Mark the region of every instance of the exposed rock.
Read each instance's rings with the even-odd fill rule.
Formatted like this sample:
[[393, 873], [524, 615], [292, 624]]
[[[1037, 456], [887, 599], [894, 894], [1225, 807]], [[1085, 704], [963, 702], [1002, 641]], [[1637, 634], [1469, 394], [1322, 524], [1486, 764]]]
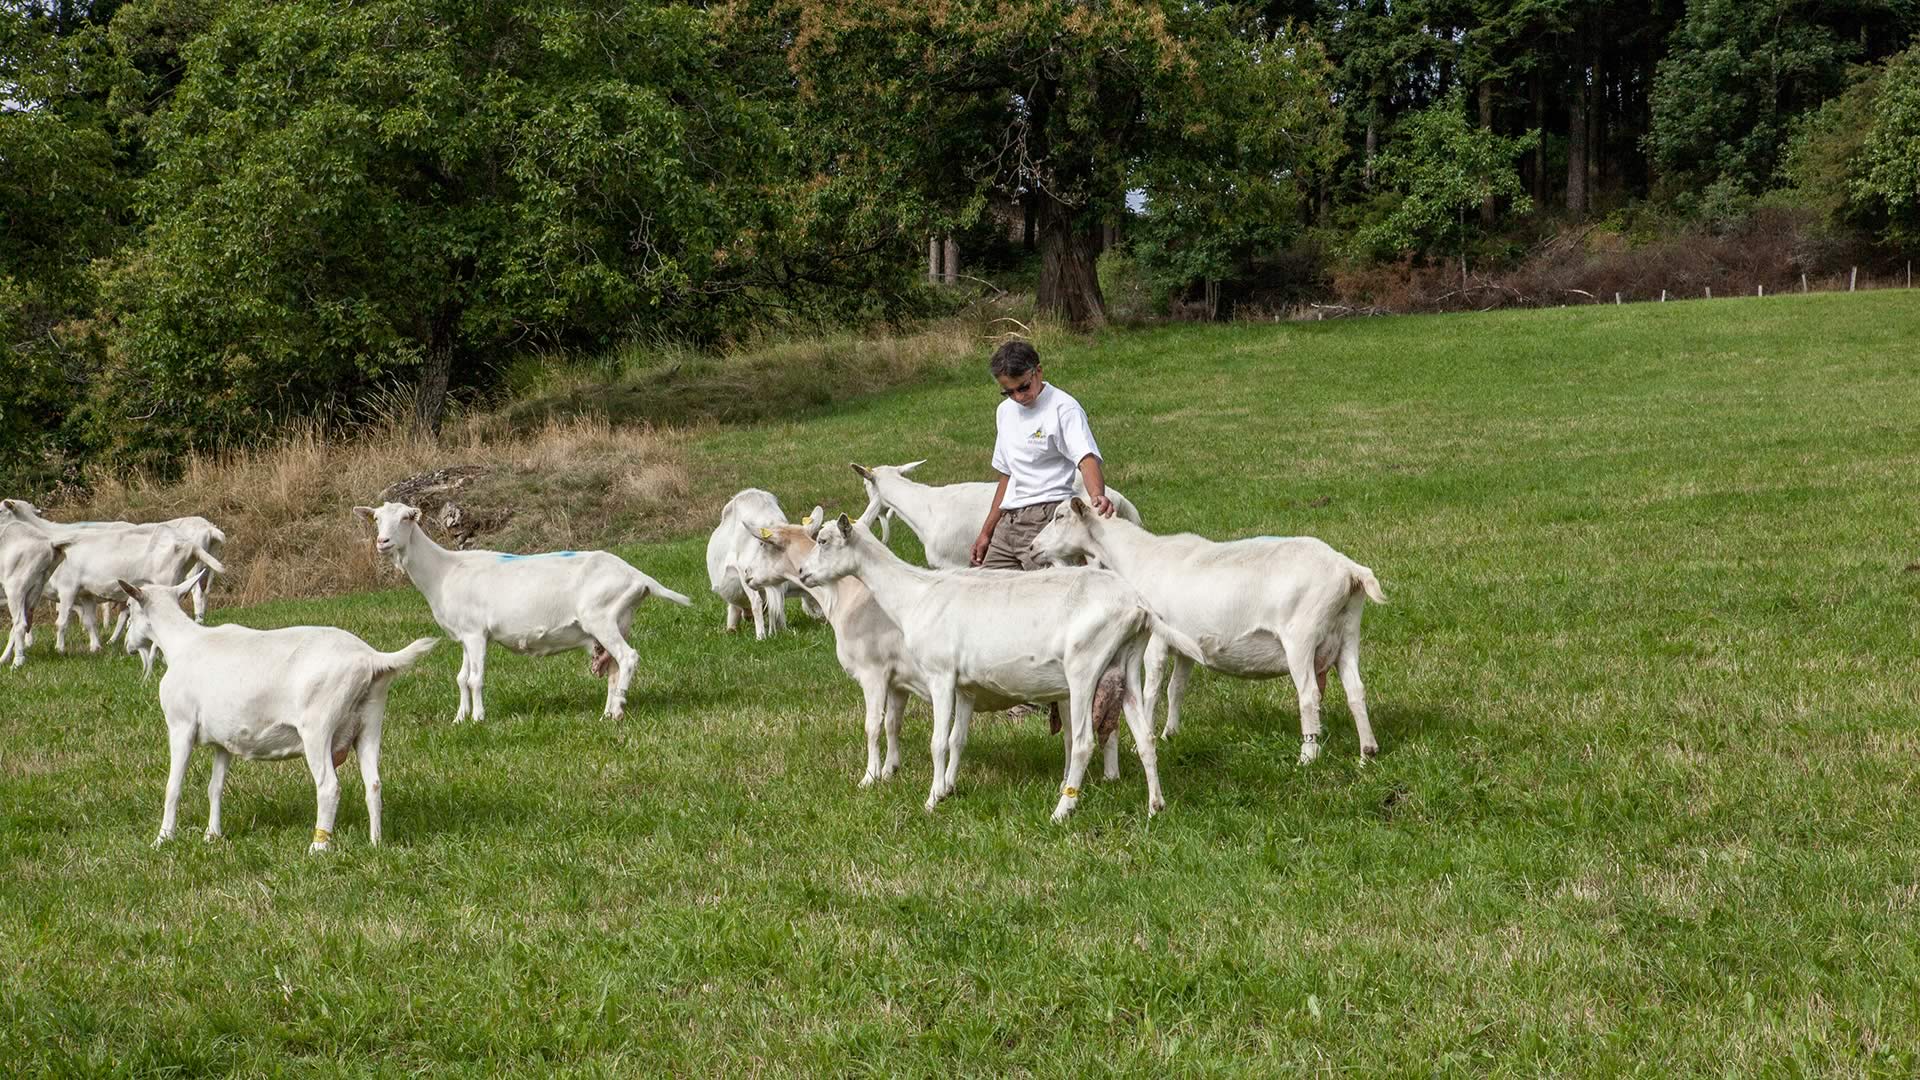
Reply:
[[424, 512], [431, 512], [447, 502], [450, 496], [465, 487], [475, 479], [492, 471], [492, 467], [480, 465], [458, 465], [411, 476], [389, 486], [380, 493], [380, 498], [385, 501], [403, 502], [420, 508]]
[[476, 510], [448, 501], [441, 508], [438, 515], [438, 523], [457, 548], [464, 549], [471, 548], [476, 537], [496, 532], [505, 526], [514, 516], [514, 509], [505, 507], [486, 510]]

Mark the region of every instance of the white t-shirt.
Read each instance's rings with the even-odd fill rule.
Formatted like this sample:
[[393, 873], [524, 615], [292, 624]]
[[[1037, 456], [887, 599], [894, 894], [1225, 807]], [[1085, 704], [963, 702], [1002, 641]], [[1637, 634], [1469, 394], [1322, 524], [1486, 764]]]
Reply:
[[1010, 398], [1001, 402], [996, 413], [997, 434], [991, 466], [1009, 478], [1002, 506], [1003, 510], [1063, 500], [1074, 495], [1074, 479], [1079, 461], [1088, 454], [1100, 457], [1085, 410], [1072, 396], [1050, 384], [1045, 384], [1031, 406], [1024, 407]]

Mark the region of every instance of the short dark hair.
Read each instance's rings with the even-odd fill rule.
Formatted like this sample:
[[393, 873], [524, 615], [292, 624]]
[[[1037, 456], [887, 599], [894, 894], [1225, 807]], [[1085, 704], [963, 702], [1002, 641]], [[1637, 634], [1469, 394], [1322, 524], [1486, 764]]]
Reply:
[[1010, 340], [999, 346], [991, 356], [990, 371], [994, 377], [1017, 377], [1027, 374], [1040, 365], [1039, 354], [1029, 342], [1018, 340]]

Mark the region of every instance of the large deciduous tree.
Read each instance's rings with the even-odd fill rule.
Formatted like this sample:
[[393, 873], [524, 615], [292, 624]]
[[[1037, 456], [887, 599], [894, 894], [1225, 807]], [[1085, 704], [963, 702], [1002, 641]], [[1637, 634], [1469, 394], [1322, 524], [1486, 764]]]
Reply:
[[124, 239], [130, 186], [120, 171], [106, 100], [108, 87], [102, 26], [113, 5], [23, 3], [0, 6], [0, 482], [37, 484], [49, 481], [49, 459], [70, 456], [67, 424], [91, 376], [91, 357], [67, 328], [91, 316], [98, 301], [89, 266]]
[[801, 125], [815, 138], [835, 145], [830, 171], [925, 212], [900, 224], [902, 252], [912, 229], [935, 230], [975, 220], [992, 193], [1022, 198], [1035, 210], [1041, 265], [1038, 306], [1082, 326], [1102, 322], [1105, 311], [1094, 267], [1102, 226], [1123, 215], [1128, 190], [1151, 190], [1160, 177], [1180, 177], [1182, 161], [1253, 183], [1299, 185], [1322, 160], [1335, 114], [1321, 76], [1325, 63], [1317, 45], [1289, 27], [1274, 27], [1246, 8], [1157, 0], [1118, 0], [1093, 5], [1065, 0], [972, 0], [935, 4], [904, 0], [743, 0], [734, 13], [784, 47], [801, 99]]
[[436, 0], [375, 0], [354, 4], [235, 0], [183, 48], [186, 74], [149, 129], [154, 168], [142, 191], [147, 229], [113, 274], [122, 396], [142, 397], [202, 443], [252, 435], [280, 414], [306, 412], [386, 377], [413, 377], [419, 426], [437, 428], [449, 391], [509, 345], [603, 343], [618, 333], [701, 316], [694, 299], [740, 237], [756, 163], [781, 152], [782, 135], [716, 71], [706, 13], [685, 4], [510, 0], [481, 4]]

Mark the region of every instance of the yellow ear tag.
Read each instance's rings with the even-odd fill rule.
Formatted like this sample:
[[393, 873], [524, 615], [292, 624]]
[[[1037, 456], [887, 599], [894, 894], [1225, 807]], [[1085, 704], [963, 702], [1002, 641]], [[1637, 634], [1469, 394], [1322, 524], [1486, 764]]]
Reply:
[[1063, 784], [1061, 791], [1063, 797], [1074, 799], [1078, 798], [1080, 794], [1079, 788]]
[[799, 523], [803, 526], [811, 525], [812, 520], [810, 515], [803, 517]]
[[325, 844], [329, 843], [331, 839], [331, 835], [330, 831], [322, 828], [315, 828], [313, 835], [313, 843], [318, 844]]
[[759, 535], [763, 539], [772, 539], [772, 534], [770, 528], [762, 528]]

